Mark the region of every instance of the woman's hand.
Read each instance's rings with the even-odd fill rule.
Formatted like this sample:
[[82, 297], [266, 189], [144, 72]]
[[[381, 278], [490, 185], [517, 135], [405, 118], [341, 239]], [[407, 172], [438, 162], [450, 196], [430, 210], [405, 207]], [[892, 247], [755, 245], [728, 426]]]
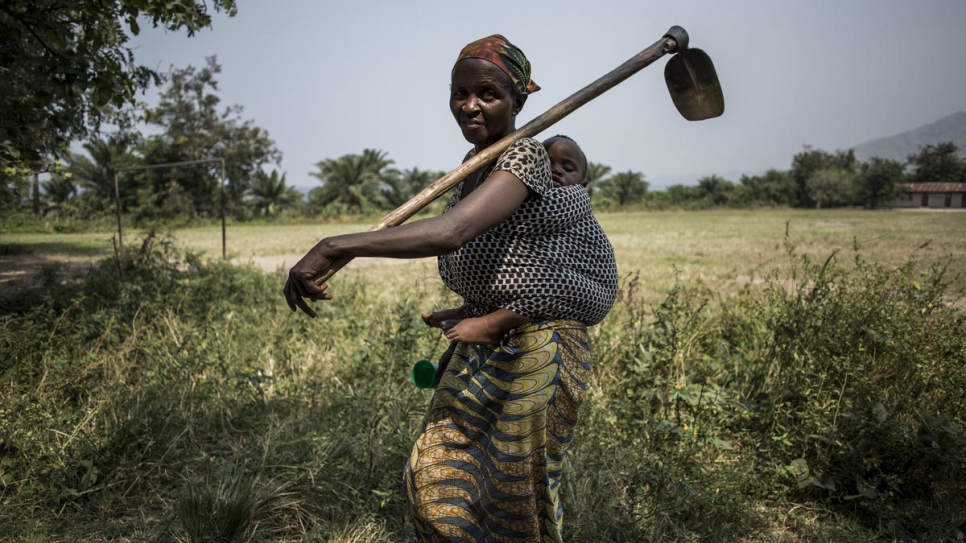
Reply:
[[326, 254], [326, 240], [322, 240], [291, 268], [288, 279], [283, 290], [283, 294], [290, 308], [293, 312], [300, 309], [311, 318], [317, 317], [315, 311], [306, 303], [306, 299], [314, 301], [331, 299], [331, 294], [326, 292], [327, 284], [316, 285], [315, 278], [321, 276], [332, 266], [333, 258]]

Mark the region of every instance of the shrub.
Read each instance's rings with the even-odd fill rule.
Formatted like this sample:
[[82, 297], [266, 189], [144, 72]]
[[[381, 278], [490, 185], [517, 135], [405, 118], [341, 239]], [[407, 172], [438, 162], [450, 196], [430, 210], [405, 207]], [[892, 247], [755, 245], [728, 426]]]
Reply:
[[588, 412], [582, 436], [595, 442], [576, 445], [574, 458], [595, 473], [606, 473], [622, 491], [599, 502], [615, 516], [607, 523], [637, 527], [626, 540], [661, 539], [655, 534], [683, 523], [703, 538], [726, 541], [761, 528], [752, 504], [761, 499], [805, 502], [857, 522], [887, 538], [919, 537], [952, 538], [966, 520], [966, 434], [962, 425], [966, 414], [966, 320], [944, 299], [949, 280], [942, 265], [917, 274], [915, 261], [890, 271], [856, 256], [850, 270], [836, 265], [836, 254], [817, 264], [788, 250], [794, 264], [791, 276], [774, 274], [726, 299], [697, 284], [676, 286], [651, 315], [636, 301], [637, 278], [625, 280], [618, 322], [605, 326], [615, 332], [604, 335], [595, 368], [600, 391]]

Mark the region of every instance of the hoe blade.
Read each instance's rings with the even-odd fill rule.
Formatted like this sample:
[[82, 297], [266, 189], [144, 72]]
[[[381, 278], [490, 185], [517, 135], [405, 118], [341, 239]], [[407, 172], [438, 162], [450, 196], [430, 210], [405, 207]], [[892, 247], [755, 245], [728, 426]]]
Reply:
[[665, 66], [665, 80], [674, 104], [683, 117], [690, 121], [704, 120], [722, 115], [724, 108], [724, 100], [722, 90], [711, 59], [705, 52], [699, 49], [686, 49], [673, 56]]

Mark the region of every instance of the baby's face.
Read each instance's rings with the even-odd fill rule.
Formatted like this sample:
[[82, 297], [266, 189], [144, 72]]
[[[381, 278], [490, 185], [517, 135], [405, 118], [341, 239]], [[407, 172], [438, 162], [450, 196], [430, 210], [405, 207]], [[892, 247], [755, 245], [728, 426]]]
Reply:
[[586, 162], [582, 151], [571, 141], [565, 138], [556, 138], [547, 149], [550, 160], [554, 188], [572, 185], [581, 185], [585, 183], [586, 171]]

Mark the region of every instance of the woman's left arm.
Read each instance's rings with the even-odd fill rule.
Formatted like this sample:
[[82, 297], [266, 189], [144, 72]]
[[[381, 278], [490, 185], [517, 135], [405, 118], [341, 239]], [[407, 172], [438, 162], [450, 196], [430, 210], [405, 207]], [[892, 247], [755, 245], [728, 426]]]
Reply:
[[346, 258], [364, 257], [417, 258], [436, 256], [451, 253], [510, 216], [528, 197], [531, 190], [512, 173], [500, 170], [493, 173], [483, 183], [444, 214], [383, 230], [342, 235], [323, 239], [304, 256], [290, 271], [283, 293], [292, 312], [300, 309], [314, 319], [316, 313], [304, 301], [331, 299], [330, 293], [325, 292], [327, 285], [316, 285], [312, 280], [327, 271], [333, 262]]

